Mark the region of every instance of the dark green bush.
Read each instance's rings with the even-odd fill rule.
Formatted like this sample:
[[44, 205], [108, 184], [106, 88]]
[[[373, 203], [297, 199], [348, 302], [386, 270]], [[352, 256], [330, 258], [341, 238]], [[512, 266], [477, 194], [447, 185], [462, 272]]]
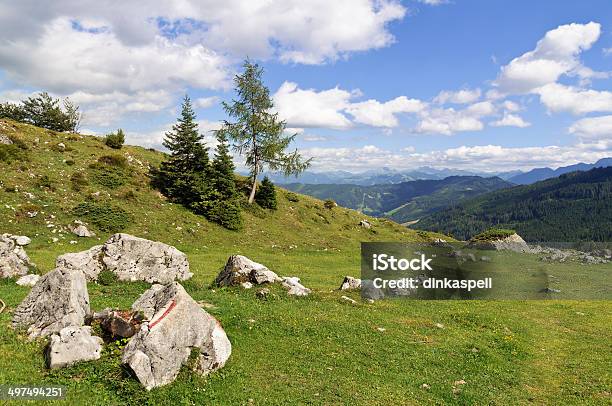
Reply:
[[53, 185], [48, 175], [42, 175], [38, 180], [36, 184], [39, 188], [42, 188], [53, 189]]
[[129, 225], [132, 220], [132, 216], [123, 209], [119, 207], [105, 203], [87, 202], [83, 202], [78, 205], [72, 210], [72, 214], [80, 218], [84, 218], [100, 230], [106, 232], [119, 232]]
[[71, 159], [68, 159], [65, 161], [66, 165], [71, 166], [73, 166], [75, 163], [75, 161]]
[[471, 241], [492, 241], [502, 239], [510, 236], [516, 233], [514, 230], [504, 229], [491, 229], [472, 237]]
[[124, 156], [115, 154], [113, 155], [105, 155], [98, 158], [98, 162], [111, 166], [125, 168], [128, 166], [128, 162], [126, 158]]
[[12, 142], [12, 144], [0, 144], [0, 162], [5, 162], [9, 163], [15, 161], [26, 161], [29, 157], [28, 152], [29, 148], [21, 139], [12, 135], [7, 136]]
[[286, 192], [285, 195], [286, 199], [291, 202], [299, 202], [299, 197], [296, 193], [290, 192]]
[[324, 206], [326, 209], [330, 209], [330, 210], [337, 206], [337, 204], [334, 200], [330, 199], [328, 199], [324, 201]]
[[255, 201], [263, 208], [275, 210], [277, 209], [276, 193], [274, 184], [270, 181], [268, 177], [264, 177], [258, 190], [255, 197]]
[[105, 141], [104, 139], [105, 144], [111, 148], [116, 149], [121, 149], [124, 144], [125, 140], [125, 136], [123, 131], [122, 129], [118, 129], [116, 133], [110, 133], [105, 136]]
[[243, 226], [240, 207], [236, 204], [230, 201], [217, 201], [206, 218], [230, 230], [240, 230]]
[[113, 272], [109, 270], [102, 270], [98, 275], [98, 276], [97, 280], [99, 284], [106, 286], [111, 285], [117, 282], [119, 280], [118, 279], [117, 275]]
[[112, 166], [99, 162], [97, 162], [90, 165], [89, 170], [91, 179], [93, 183], [112, 189], [116, 189], [128, 182], [128, 175], [124, 168], [116, 166]]

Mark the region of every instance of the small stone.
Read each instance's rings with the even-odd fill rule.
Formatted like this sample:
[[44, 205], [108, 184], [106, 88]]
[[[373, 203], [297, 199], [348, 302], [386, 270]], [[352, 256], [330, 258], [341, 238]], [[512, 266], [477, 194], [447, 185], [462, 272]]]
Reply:
[[17, 245], [20, 246], [25, 246], [30, 244], [31, 243], [31, 239], [29, 237], [25, 236], [15, 236], [14, 238]]
[[435, 323], [435, 327], [440, 328], [438, 329], [443, 329], [446, 327], [443, 324], [439, 323]]
[[429, 389], [432, 387], [429, 384], [425, 383], [424, 382], [421, 386], [421, 388], [425, 389]]
[[253, 286], [254, 285], [250, 282], [243, 282], [242, 284], [241, 282], [241, 287], [245, 289], [251, 289]]
[[360, 289], [361, 287], [361, 279], [354, 278], [350, 276], [345, 276], [344, 280], [343, 280], [339, 289], [342, 290], [347, 290]]
[[29, 274], [24, 276], [23, 276], [16, 281], [17, 285], [23, 286], [27, 286], [32, 287], [37, 283], [40, 278], [40, 276], [35, 274]]
[[259, 290], [258, 290], [256, 294], [257, 297], [261, 299], [265, 299], [269, 296], [270, 292], [271, 291], [267, 288], [263, 288]]
[[283, 280], [282, 285], [288, 290], [287, 294], [293, 296], [308, 296], [311, 292], [310, 288], [307, 288], [300, 283], [300, 279], [297, 277], [283, 277], [282, 280]]
[[342, 299], [352, 304], [357, 304], [357, 302], [353, 299], [349, 297], [345, 296], [341, 296]]

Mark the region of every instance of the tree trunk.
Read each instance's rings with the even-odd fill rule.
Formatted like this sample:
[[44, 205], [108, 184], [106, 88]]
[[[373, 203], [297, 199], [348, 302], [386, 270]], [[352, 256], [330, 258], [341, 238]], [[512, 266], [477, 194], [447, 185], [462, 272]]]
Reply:
[[256, 191], [257, 183], [257, 178], [256, 173], [255, 176], [253, 178], [253, 182], [250, 194], [248, 201], [249, 204], [252, 204], [254, 200]]

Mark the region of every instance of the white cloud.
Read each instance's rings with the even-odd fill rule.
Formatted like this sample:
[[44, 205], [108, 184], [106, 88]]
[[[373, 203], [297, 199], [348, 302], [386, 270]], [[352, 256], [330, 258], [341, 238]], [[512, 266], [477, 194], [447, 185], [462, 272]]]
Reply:
[[313, 164], [313, 170], [344, 170], [358, 172], [370, 169], [385, 167], [392, 167], [399, 170], [416, 168], [420, 166], [430, 166], [440, 168], [448, 168], [478, 170], [483, 171], [520, 169], [525, 170], [543, 166], [556, 167], [569, 165], [581, 162], [594, 162], [599, 159], [610, 156], [612, 152], [612, 141], [600, 141], [566, 146], [514, 147], [505, 147], [496, 145], [466, 146], [424, 153], [415, 153], [413, 149], [393, 151], [374, 146], [369, 146], [354, 148], [309, 148], [302, 151], [308, 156], [314, 157]]
[[481, 120], [484, 117], [495, 114], [496, 110], [494, 105], [488, 101], [473, 104], [461, 110], [456, 110], [453, 108], [441, 109], [437, 108], [424, 110], [419, 114], [420, 120], [415, 129], [416, 132], [423, 133], [430, 133], [446, 135], [451, 135], [457, 132], [470, 131], [478, 131], [483, 129], [484, 125]]
[[275, 106], [281, 119], [285, 120], [289, 126], [302, 128], [317, 127], [340, 129], [346, 129], [352, 126], [350, 120], [341, 112], [349, 106], [349, 101], [353, 93], [337, 88], [320, 91], [309, 89], [299, 89], [297, 84], [292, 82], [284, 82], [273, 96]]
[[212, 96], [210, 97], [198, 98], [194, 100], [193, 104], [196, 108], [200, 108], [204, 109], [212, 106], [217, 103], [218, 103], [219, 99], [220, 98], [216, 96]]
[[541, 87], [535, 90], [540, 96], [541, 102], [552, 112], [561, 112], [566, 111], [576, 115], [592, 112], [612, 112], [612, 92], [608, 91], [600, 91], [589, 89], [582, 89], [557, 83], [553, 83]]
[[598, 139], [607, 140], [612, 142], [612, 115], [587, 118], [576, 121], [569, 129], [569, 133], [577, 136], [583, 139], [597, 140]]
[[472, 103], [479, 99], [481, 95], [481, 89], [463, 89], [458, 91], [442, 91], [434, 98], [434, 102], [441, 104], [449, 103], [462, 104]]
[[307, 142], [318, 142], [327, 141], [327, 138], [322, 136], [317, 135], [313, 135], [307, 134], [302, 137], [302, 141], [303, 140]]
[[354, 117], [355, 122], [376, 127], [396, 127], [399, 123], [396, 114], [401, 113], [416, 113], [423, 110], [426, 106], [425, 102], [415, 99], [409, 99], [403, 95], [392, 100], [382, 103], [376, 100], [371, 99], [363, 102], [355, 103], [350, 104], [345, 110]]
[[586, 24], [574, 23], [560, 26], [548, 32], [537, 44], [534, 50], [526, 53], [514, 59], [508, 64], [503, 67], [495, 83], [501, 92], [510, 93], [528, 93], [539, 87], [556, 82], [563, 74], [580, 74], [582, 66], [578, 57], [582, 51], [590, 49], [594, 42], [599, 38], [601, 31], [601, 25], [592, 21]]
[[435, 6], [443, 4], [446, 4], [450, 1], [448, 0], [419, 0], [419, 2], [429, 5]]
[[521, 117], [517, 115], [505, 112], [502, 118], [498, 120], [491, 123], [490, 125], [497, 127], [502, 127], [507, 126], [523, 128], [530, 126], [531, 124], [527, 122]]
[[612, 55], [612, 47], [610, 48], [606, 48], [602, 49], [603, 54], [606, 56]]
[[503, 108], [509, 112], [517, 112], [521, 110], [521, 106], [517, 103], [509, 100], [505, 100], [501, 105]]

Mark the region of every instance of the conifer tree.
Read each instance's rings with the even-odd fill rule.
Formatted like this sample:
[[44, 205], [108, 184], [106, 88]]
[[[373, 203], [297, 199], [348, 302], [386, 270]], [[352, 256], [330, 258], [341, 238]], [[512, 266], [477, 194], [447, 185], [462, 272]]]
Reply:
[[162, 163], [159, 171], [155, 176], [155, 183], [166, 196], [189, 207], [205, 198], [210, 188], [208, 182], [210, 168], [208, 150], [203, 143], [203, 137], [199, 132], [195, 114], [189, 96], [184, 97], [180, 116], [170, 132], [166, 132], [163, 144], [171, 153], [170, 159]]
[[259, 189], [255, 196], [255, 200], [262, 208], [266, 208], [274, 210], [278, 209], [277, 208], [277, 204], [275, 188], [274, 184], [273, 184], [266, 175], [262, 181]]
[[225, 132], [234, 145], [234, 149], [246, 158], [246, 165], [250, 168], [251, 184], [251, 191], [248, 201], [250, 205], [254, 201], [257, 185], [257, 177], [266, 166], [272, 170], [281, 170], [287, 175], [300, 173], [310, 165], [310, 159], [304, 161], [297, 150], [289, 153], [285, 151], [294, 139], [296, 135], [288, 136], [284, 135], [286, 123], [278, 119], [278, 114], [272, 112], [273, 103], [268, 90], [262, 82], [263, 69], [247, 60], [244, 63], [244, 72], [234, 78], [235, 88], [238, 97], [231, 104], [223, 102], [224, 111], [236, 122], [225, 121], [221, 131]]
[[221, 131], [217, 131], [216, 136], [218, 142], [214, 159], [212, 165], [212, 184], [214, 191], [211, 195], [214, 196], [209, 207], [206, 214], [209, 219], [231, 230], [237, 230], [242, 228], [242, 220], [238, 198], [234, 174], [235, 167], [229, 152], [229, 147], [226, 135]]

